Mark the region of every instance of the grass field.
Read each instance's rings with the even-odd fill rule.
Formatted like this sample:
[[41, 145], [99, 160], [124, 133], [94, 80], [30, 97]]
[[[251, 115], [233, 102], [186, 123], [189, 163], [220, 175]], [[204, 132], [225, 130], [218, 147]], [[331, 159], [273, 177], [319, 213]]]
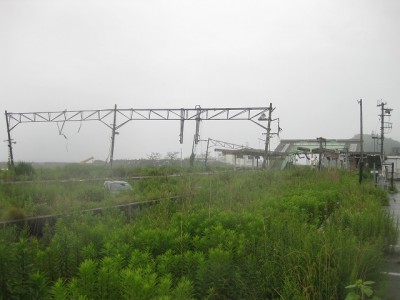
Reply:
[[[391, 216], [381, 207], [387, 203], [387, 194], [367, 180], [359, 186], [357, 175], [335, 170], [294, 169], [280, 172], [263, 171], [218, 172], [204, 176], [185, 170], [156, 168], [137, 170], [122, 169], [117, 172], [127, 177], [142, 175], [162, 175], [160, 177], [132, 182], [134, 189], [114, 197], [104, 192], [101, 180], [40, 183], [0, 184], [1, 216], [5, 218], [69, 211], [64, 217], [60, 217], [55, 227], [47, 227], [42, 238], [31, 237], [22, 228], [6, 227], [0, 230], [0, 299], [17, 299], [343, 299], [351, 291], [345, 287], [357, 282], [382, 281], [380, 271], [385, 248], [396, 240], [397, 234]], [[98, 169], [78, 165], [56, 170], [34, 170], [32, 174], [22, 175], [34, 179], [96, 178], [111, 176]], [[150, 199], [165, 198], [159, 204], [149, 207], [132, 219], [117, 210], [108, 210], [101, 214], [81, 213], [82, 209]], [[184, 176], [170, 177], [165, 175], [178, 172]], [[3, 177], [18, 179], [18, 173]], [[172, 195], [180, 196], [174, 201], [166, 199]], [[380, 290], [374, 290], [375, 294], [379, 296]]]

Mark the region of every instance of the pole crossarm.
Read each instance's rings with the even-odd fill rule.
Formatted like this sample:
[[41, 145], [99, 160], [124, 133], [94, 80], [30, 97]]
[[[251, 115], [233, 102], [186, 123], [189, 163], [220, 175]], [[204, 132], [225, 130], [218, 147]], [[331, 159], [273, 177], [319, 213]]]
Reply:
[[[131, 121], [150, 120], [171, 120], [186, 121], [191, 120], [195, 121], [210, 120], [250, 120], [264, 128], [258, 121], [265, 121], [265, 113], [271, 108], [267, 107], [230, 108], [202, 108], [199, 107], [191, 109], [185, 109], [181, 108], [177, 109], [116, 109], [116, 113], [120, 122], [116, 126], [116, 130]], [[91, 121], [99, 121], [103, 123], [112, 130], [112, 119], [115, 109], [104, 109], [102, 110], [78, 110], [70, 111], [66, 110], [62, 111], [46, 112], [6, 113], [10, 126], [10, 131], [20, 124], [25, 123], [35, 123], [52, 122], [57, 123]]]

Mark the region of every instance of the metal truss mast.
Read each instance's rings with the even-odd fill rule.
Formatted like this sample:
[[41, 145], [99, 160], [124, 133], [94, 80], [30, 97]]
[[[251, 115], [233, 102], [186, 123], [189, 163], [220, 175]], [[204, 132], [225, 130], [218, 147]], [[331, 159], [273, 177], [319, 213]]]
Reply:
[[57, 123], [61, 135], [65, 122], [99, 121], [112, 130], [112, 146], [110, 158], [110, 162], [112, 165], [113, 156], [114, 140], [116, 131], [124, 125], [131, 121], [147, 121], [151, 120], [158, 121], [180, 121], [180, 135], [179, 142], [183, 144], [184, 121], [196, 121], [196, 126], [195, 143], [197, 144], [199, 140], [199, 127], [201, 121], [210, 121], [245, 120], [253, 122], [264, 129], [268, 132], [270, 131], [270, 119], [267, 127], [261, 124], [262, 121], [267, 121], [273, 110], [271, 103], [269, 107], [222, 108], [203, 108], [197, 105], [195, 108], [159, 109], [136, 109], [132, 108], [124, 109], [120, 109], [116, 106], [112, 109], [90, 110], [70, 110], [47, 112], [37, 112], [15, 113], [5, 111], [7, 126], [8, 142], [11, 164], [13, 164], [11, 131], [20, 124], [29, 123], [47, 123], [45, 122]]

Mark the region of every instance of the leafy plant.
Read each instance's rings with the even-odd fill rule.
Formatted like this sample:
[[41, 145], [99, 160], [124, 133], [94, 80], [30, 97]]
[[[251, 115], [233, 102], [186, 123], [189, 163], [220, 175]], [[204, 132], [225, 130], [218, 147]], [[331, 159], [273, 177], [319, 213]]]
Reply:
[[[149, 196], [164, 197], [175, 194], [181, 196], [174, 200], [164, 200], [154, 205], [142, 207], [129, 217], [117, 209], [107, 209], [100, 213], [80, 212], [83, 208], [115, 205], [122, 198], [105, 196], [101, 199], [94, 199], [101, 181], [19, 185], [0, 185], [0, 195], [4, 200], [0, 208], [21, 207], [29, 214], [36, 207], [47, 206], [70, 212], [58, 220], [54, 228], [46, 227], [44, 236], [37, 240], [16, 228], [0, 228], [0, 299], [10, 299], [13, 294], [22, 299], [26, 298], [28, 291], [37, 297], [59, 299], [233, 299], [275, 299], [279, 298], [324, 299], [344, 299], [349, 291], [366, 298], [375, 296], [369, 292], [370, 282], [357, 282], [356, 278], [368, 278], [378, 281], [385, 245], [394, 241], [398, 234], [391, 216], [382, 209], [382, 199], [387, 195], [366, 180], [361, 187], [354, 175], [341, 172], [298, 169], [281, 172], [236, 172], [207, 175], [191, 174], [170, 178], [164, 175], [172, 169], [141, 168], [138, 173], [153, 172], [163, 176], [135, 182], [135, 200]], [[67, 172], [85, 172], [81, 167], [73, 166]], [[133, 169], [121, 167], [121, 172], [132, 175]], [[91, 168], [86, 176], [91, 176], [100, 170]], [[357, 283], [344, 289], [348, 281]], [[53, 169], [54, 175], [66, 169]]]
[[35, 170], [32, 165], [32, 164], [24, 162], [18, 162], [14, 167], [14, 172], [18, 179], [29, 180], [33, 179], [34, 175], [36, 174]]
[[345, 288], [348, 289], [353, 289], [346, 296], [345, 300], [357, 300], [362, 299], [360, 300], [369, 299], [373, 299], [377, 300], [380, 299], [374, 296], [373, 297], [374, 292], [371, 286], [376, 282], [370, 281], [363, 281], [362, 279], [358, 279], [354, 284], [346, 286]]

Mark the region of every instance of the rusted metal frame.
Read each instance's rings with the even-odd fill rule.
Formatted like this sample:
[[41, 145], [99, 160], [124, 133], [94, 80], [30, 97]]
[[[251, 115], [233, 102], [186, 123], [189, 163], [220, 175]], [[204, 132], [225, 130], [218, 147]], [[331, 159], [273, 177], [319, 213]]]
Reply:
[[242, 145], [239, 145], [232, 143], [216, 140], [210, 138], [209, 140], [213, 145], [211, 146], [219, 146], [232, 149], [240, 149], [247, 148]]

